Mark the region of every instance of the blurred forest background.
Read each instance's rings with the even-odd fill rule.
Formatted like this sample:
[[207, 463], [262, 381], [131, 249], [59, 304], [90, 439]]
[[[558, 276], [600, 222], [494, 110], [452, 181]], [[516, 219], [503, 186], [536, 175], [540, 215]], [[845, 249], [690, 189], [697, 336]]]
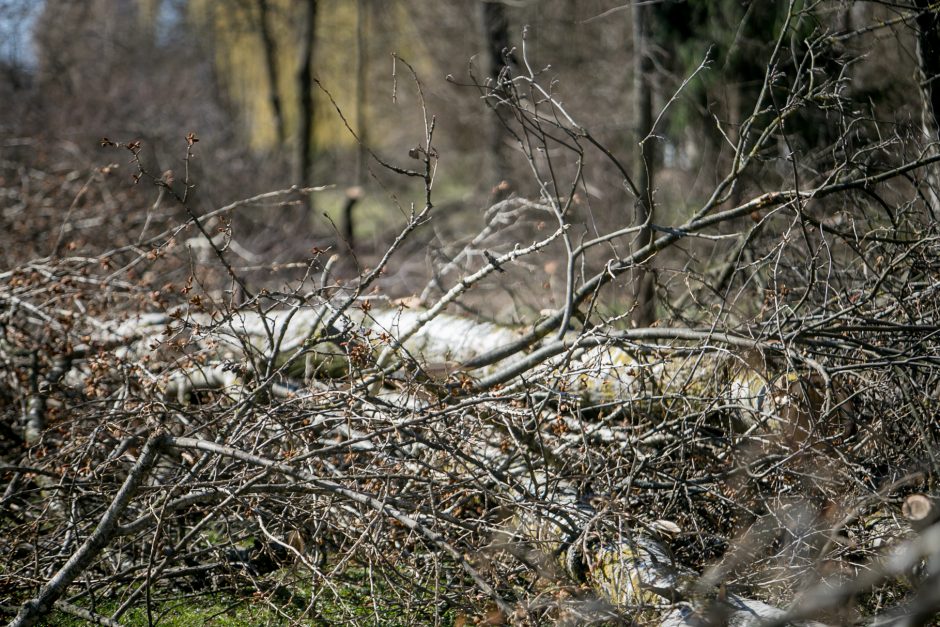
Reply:
[[[241, 215], [236, 237], [246, 261], [288, 262], [312, 247], [344, 253], [343, 239], [353, 228], [362, 266], [388, 243], [422, 190], [422, 180], [398, 176], [370, 158], [369, 151], [402, 168], [412, 163], [408, 153], [424, 139], [424, 119], [407, 60], [421, 82], [428, 113], [436, 121], [435, 231], [412, 239], [407, 252], [418, 261], [386, 279], [386, 289], [403, 296], [421, 290], [438, 246], [478, 228], [484, 207], [508, 193], [537, 197], [544, 176], [535, 176], [515, 133], [503, 127], [481, 96], [503, 69], [536, 75], [576, 122], [632, 172], [652, 171], [657, 223], [674, 224], [705, 198], [733, 157], [737, 130], [762, 84], [766, 62], [788, 3], [690, 0], [645, 3], [645, 55], [637, 58], [631, 5], [601, 0], [531, 0], [510, 2], [374, 0], [107, 0], [34, 2], [5, 0], [0, 4], [2, 91], [3, 229], [14, 236], [4, 248], [4, 265], [49, 251], [64, 211], [49, 188], [41, 215], [21, 213], [32, 188], [79, 181], [116, 158], [98, 140], [141, 141], [141, 164], [156, 178], [165, 175], [181, 188], [185, 134], [198, 134], [198, 158], [190, 162], [194, 204], [202, 212], [261, 192], [297, 185], [329, 186], [306, 211], [270, 208]], [[880, 2], [820, 2], [801, 11], [796, 32], [834, 32], [819, 63], [840, 66], [843, 95], [869, 108], [865, 115], [888, 122], [900, 134], [920, 132], [923, 112], [914, 28], [902, 7]], [[618, 169], [598, 151], [588, 151], [569, 218], [583, 238], [635, 220], [634, 201]], [[76, 216], [105, 189], [121, 196], [112, 213], [84, 216], [67, 238], [71, 246], [120, 245], [128, 226], [160, 219], [141, 212], [154, 202], [151, 186], [126, 189], [137, 168], [121, 162], [109, 187], [89, 189], [71, 210]], [[791, 175], [783, 157], [788, 149], [806, 156], [828, 148], [840, 132], [831, 112], [818, 105], [788, 121], [797, 145], [767, 155], [737, 185], [736, 198], [744, 198], [755, 181], [762, 190]], [[529, 300], [535, 308], [558, 305], [558, 265], [549, 263]], [[666, 106], [641, 159], [637, 132]], [[554, 167], [571, 169], [574, 159], [559, 149]], [[343, 223], [343, 208], [356, 202], [352, 228]], [[29, 173], [68, 174], [63, 181], [32, 177]]]
[[[155, 608], [150, 593], [230, 591], [242, 607], [263, 599], [281, 617], [357, 620], [397, 608], [400, 624], [489, 622], [718, 625], [735, 613], [774, 619], [921, 625], [940, 612], [940, 174], [940, 5], [929, 0], [0, 0], [0, 471], [0, 591], [11, 590], [0, 612], [20, 627], [40, 623], [52, 607], [79, 617], [90, 608], [117, 619]], [[335, 582], [357, 568], [363, 596], [351, 601]]]

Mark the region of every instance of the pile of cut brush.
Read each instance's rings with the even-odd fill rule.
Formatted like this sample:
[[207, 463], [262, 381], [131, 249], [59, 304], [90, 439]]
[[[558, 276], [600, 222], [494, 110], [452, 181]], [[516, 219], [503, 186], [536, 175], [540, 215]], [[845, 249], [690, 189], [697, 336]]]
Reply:
[[[504, 620], [547, 619], [576, 622], [625, 616], [677, 625], [726, 620], [739, 624], [814, 618], [844, 621], [859, 610], [835, 599], [859, 598], [876, 586], [900, 598], [918, 589], [915, 566], [936, 548], [913, 530], [933, 522], [932, 500], [913, 494], [903, 516], [900, 497], [926, 487], [923, 473], [877, 478], [879, 442], [889, 431], [871, 415], [872, 389], [831, 376], [831, 367], [796, 349], [745, 334], [666, 326], [624, 330], [576, 325], [560, 336], [446, 314], [443, 306], [376, 305], [362, 298], [325, 299], [322, 288], [307, 294], [258, 295], [237, 307], [208, 307], [197, 299], [159, 313], [138, 308], [140, 289], [88, 271], [88, 260], [41, 261], [3, 275], [3, 429], [2, 580], [15, 625], [34, 624], [53, 609], [116, 625], [128, 610], [178, 594], [254, 593], [288, 617], [323, 616], [343, 601], [338, 581], [352, 569], [366, 569], [383, 606], [416, 621], [455, 612], [498, 612]], [[95, 609], [117, 597], [107, 616]]]
[[[572, 250], [563, 303], [536, 316], [520, 306], [509, 316], [456, 314], [498, 304], [474, 294], [518, 280], [532, 258], [561, 249], [569, 224], [545, 234], [544, 216], [559, 215], [556, 200], [509, 197], [484, 213], [484, 229], [449, 257], [421, 298], [386, 299], [382, 279], [402, 242], [429, 218], [432, 202], [411, 217], [374, 267], [349, 280], [334, 279], [335, 260], [319, 254], [295, 265], [303, 271], [286, 290], [257, 289], [231, 258], [231, 214], [256, 203], [294, 202], [298, 189], [271, 192], [203, 214], [124, 215], [125, 226], [78, 254], [67, 244], [72, 222], [90, 219], [77, 202], [48, 257], [32, 256], [0, 274], [0, 585], [11, 626], [38, 624], [55, 611], [114, 626], [145, 610], [149, 620], [180, 599], [202, 598], [263, 606], [275, 619], [421, 623], [471, 620], [574, 623], [623, 619], [670, 625], [832, 623], [929, 614], [937, 609], [935, 557], [939, 552], [934, 501], [940, 364], [937, 231], [927, 212], [892, 225], [894, 235], [855, 239], [850, 230], [824, 232], [833, 267], [825, 282], [813, 280], [802, 290], [782, 287], [816, 275], [812, 237], [773, 239], [771, 228], [741, 230], [740, 245], [775, 251], [745, 264], [744, 247], [732, 252], [727, 280], [742, 282], [733, 300], [705, 286], [678, 295], [663, 285], [655, 296], [679, 316], [630, 327], [627, 308], [600, 305], [606, 288], [676, 242], [763, 209], [767, 226], [797, 204], [901, 179], [893, 195], [920, 194], [903, 176], [936, 161], [931, 157], [859, 179], [806, 191], [770, 191], [719, 212], [712, 199], [690, 220], [624, 257], [607, 259], [594, 274], [575, 275], [576, 258], [621, 236], [619, 230]], [[859, 200], [857, 225], [877, 214]]]

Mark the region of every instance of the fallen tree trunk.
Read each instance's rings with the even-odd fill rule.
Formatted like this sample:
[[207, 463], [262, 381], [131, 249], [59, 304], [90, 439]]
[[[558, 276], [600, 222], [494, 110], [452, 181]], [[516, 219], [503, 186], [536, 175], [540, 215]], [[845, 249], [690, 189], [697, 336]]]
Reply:
[[[511, 357], [483, 368], [469, 369], [464, 364], [515, 340], [526, 331], [446, 314], [422, 321], [425, 311], [408, 309], [372, 309], [347, 313], [333, 329], [322, 329], [328, 306], [238, 314], [221, 320], [198, 313], [186, 317], [150, 315], [126, 321], [110, 330], [107, 340], [128, 342], [125, 356], [140, 359], [167, 337], [186, 333], [189, 349], [208, 364], [181, 368], [162, 384], [164, 394], [182, 401], [188, 393], [202, 389], [236, 388], [244, 378], [236, 375], [236, 370], [259, 377], [280, 371], [298, 394], [304, 381], [318, 377], [341, 378], [353, 373], [361, 379], [381, 380], [384, 372], [376, 366], [380, 353], [390, 345], [401, 344], [388, 375], [401, 368], [420, 375], [438, 393], [475, 393], [494, 388], [509, 389], [534, 380], [544, 393], [585, 408], [631, 402], [636, 410], [664, 417], [678, 412], [731, 411], [743, 429], [759, 425], [771, 431], [810, 430], [817, 419], [845, 414], [845, 393], [835, 395], [827, 375], [817, 376], [818, 364], [808, 362], [803, 372], [786, 369], [787, 352], [774, 344], [721, 333], [666, 328], [644, 329], [604, 335], [572, 334], [571, 339], [543, 344], [524, 355]], [[238, 359], [239, 368], [228, 365]]]

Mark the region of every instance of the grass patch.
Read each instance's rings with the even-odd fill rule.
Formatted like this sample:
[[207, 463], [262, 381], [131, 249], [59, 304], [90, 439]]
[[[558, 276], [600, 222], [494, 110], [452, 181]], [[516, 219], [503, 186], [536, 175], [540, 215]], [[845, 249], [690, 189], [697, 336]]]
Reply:
[[[457, 608], [443, 608], [424, 592], [402, 588], [394, 589], [386, 579], [370, 575], [366, 568], [352, 567], [327, 581], [319, 581], [314, 591], [308, 578], [297, 578], [297, 573], [285, 569], [266, 577], [260, 586], [265, 591], [217, 592], [198, 594], [161, 590], [154, 595], [149, 614], [143, 600], [120, 617], [119, 622], [128, 627], [155, 625], [170, 627], [210, 626], [217, 627], [251, 627], [293, 625], [373, 625], [406, 626], [417, 624], [453, 625], [463, 612]], [[88, 625], [87, 620], [56, 609], [48, 616], [43, 624], [53, 627], [76, 627]], [[120, 606], [120, 600], [97, 604], [94, 610], [99, 616], [110, 616]], [[87, 604], [82, 604], [83, 609], [92, 610]]]

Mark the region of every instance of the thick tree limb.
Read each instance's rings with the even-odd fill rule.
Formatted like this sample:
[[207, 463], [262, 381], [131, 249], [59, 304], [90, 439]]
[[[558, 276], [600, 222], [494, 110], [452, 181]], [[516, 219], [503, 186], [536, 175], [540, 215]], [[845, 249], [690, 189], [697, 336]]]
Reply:
[[151, 437], [144, 446], [137, 460], [131, 468], [125, 481], [115, 496], [98, 525], [82, 545], [43, 587], [37, 596], [25, 603], [14, 620], [9, 623], [9, 627], [29, 627], [38, 623], [51, 609], [67, 588], [95, 559], [119, 530], [118, 520], [132, 499], [168, 441], [167, 436], [163, 434], [158, 434]]

